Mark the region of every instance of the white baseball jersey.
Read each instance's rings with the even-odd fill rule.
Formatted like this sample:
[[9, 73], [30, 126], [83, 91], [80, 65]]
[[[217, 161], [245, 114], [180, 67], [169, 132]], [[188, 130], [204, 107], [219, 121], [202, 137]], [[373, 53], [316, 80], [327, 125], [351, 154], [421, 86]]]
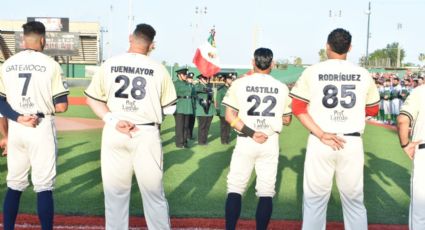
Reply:
[[7, 163], [8, 167], [7, 183], [9, 187], [16, 190], [23, 191], [29, 185], [28, 176], [31, 168], [31, 178], [36, 192], [52, 190], [56, 174], [56, 157], [57, 149], [56, 132], [54, 124], [54, 116], [48, 116], [55, 113], [54, 99], [69, 94], [66, 84], [63, 80], [61, 74], [61, 69], [58, 63], [43, 53], [32, 50], [26, 50], [16, 54], [10, 58], [4, 63], [0, 72], [0, 95], [7, 98], [7, 100], [13, 109], [22, 114], [30, 114], [43, 113], [46, 118], [41, 118], [36, 128], [27, 127], [15, 122], [9, 122], [8, 151]]
[[55, 110], [53, 99], [65, 95], [69, 94], [68, 88], [66, 83], [62, 78], [61, 74], [62, 70], [58, 63], [48, 56], [40, 52], [32, 50], [25, 50], [11, 57], [4, 63], [0, 72], [0, 96], [6, 97], [8, 102], [15, 111], [22, 114], [34, 114], [38, 113], [49, 114], [54, 114]]
[[409, 117], [412, 123], [413, 130], [412, 133], [412, 140], [416, 141], [421, 140], [425, 140], [425, 116], [420, 115], [425, 112], [425, 85], [421, 85], [414, 89], [410, 95], [409, 95], [401, 108], [400, 114], [403, 114]]
[[232, 108], [238, 112], [238, 116], [247, 126], [257, 131], [261, 131], [265, 133], [270, 133], [270, 129], [275, 132], [280, 132], [282, 128], [282, 116], [287, 115], [291, 115], [292, 111], [290, 107], [291, 101], [288, 95], [289, 93], [287, 86], [275, 79], [269, 75], [255, 73], [255, 74], [238, 79], [232, 83], [232, 85], [228, 90], [223, 100], [222, 104]]
[[423, 210], [425, 209], [425, 177], [424, 179], [425, 171], [425, 148], [422, 147], [425, 139], [425, 118], [424, 114], [425, 110], [425, 85], [421, 85], [414, 89], [407, 98], [402, 107], [400, 113], [409, 117], [413, 127], [412, 136], [412, 141], [423, 141], [416, 150], [414, 156], [411, 177], [411, 199], [409, 213], [409, 229], [425, 229], [425, 214]]
[[164, 66], [145, 55], [133, 53], [127, 53], [108, 59], [100, 68], [98, 72], [94, 75], [91, 83], [84, 93], [89, 97], [99, 101], [105, 102], [112, 113], [120, 120], [127, 120], [135, 124], [142, 124], [154, 122], [160, 124], [163, 119], [162, 108], [175, 103], [176, 99], [176, 94], [173, 83], [170, 76]]
[[91, 83], [85, 92], [88, 97], [100, 101], [105, 102], [110, 111], [120, 120], [126, 120], [138, 125], [138, 131], [133, 132], [131, 138], [108, 125], [104, 126], [102, 137], [101, 160], [102, 178], [105, 200], [106, 229], [128, 229], [129, 221], [129, 204], [133, 173], [137, 179], [142, 197], [145, 217], [149, 229], [170, 229], [168, 206], [165, 196], [162, 182], [163, 174], [163, 156], [159, 128], [155, 125], [147, 125], [153, 123], [160, 124], [163, 119], [162, 108], [173, 104], [177, 100], [175, 89], [170, 76], [164, 66], [145, 55], [133, 53], [127, 53], [109, 59], [103, 64], [93, 78]]
[[331, 59], [312, 66], [306, 69], [293, 88], [291, 92], [291, 96], [309, 103], [308, 111], [312, 118], [325, 132], [336, 133], [340, 133], [363, 132], [365, 124], [365, 106], [369, 106], [378, 104], [380, 99], [378, 91], [372, 78], [366, 69], [357, 66], [347, 61]]
[[253, 169], [255, 168], [257, 177], [256, 182], [256, 195], [259, 197], [273, 197], [275, 194], [275, 186], [279, 153], [279, 135], [273, 135], [282, 130], [282, 117], [286, 115], [291, 115], [289, 92], [288, 88], [283, 84], [269, 75], [256, 73], [236, 80], [228, 90], [223, 100], [222, 104], [235, 110], [238, 111], [238, 117], [249, 127], [257, 131], [261, 131], [270, 136], [265, 143], [261, 144], [256, 142], [249, 137], [238, 136], [235, 148], [234, 148], [230, 165], [230, 170], [227, 179], [227, 193], [234, 193], [243, 194], [250, 178]]

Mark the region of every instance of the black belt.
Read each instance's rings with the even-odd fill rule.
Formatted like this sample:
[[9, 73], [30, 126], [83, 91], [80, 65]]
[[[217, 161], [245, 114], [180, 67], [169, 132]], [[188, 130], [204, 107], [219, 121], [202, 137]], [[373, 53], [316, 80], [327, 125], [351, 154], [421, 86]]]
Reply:
[[423, 144], [419, 144], [418, 147], [420, 149], [424, 149], [425, 147], [425, 143], [421, 143]]
[[157, 124], [153, 122], [150, 123], [138, 124], [135, 125], [149, 126], [156, 126]]
[[44, 118], [48, 115], [54, 115], [52, 114], [46, 114], [39, 112], [33, 115], [37, 116], [39, 118]]
[[348, 133], [342, 134], [345, 136], [354, 136], [359, 137], [362, 135], [358, 132], [354, 132], [352, 133]]
[[176, 98], [188, 99], [192, 98], [192, 96], [179, 96]]
[[[343, 136], [354, 136], [359, 137], [362, 135], [358, 132], [354, 132], [352, 133], [344, 133]], [[314, 134], [312, 133], [310, 132], [310, 134]]]

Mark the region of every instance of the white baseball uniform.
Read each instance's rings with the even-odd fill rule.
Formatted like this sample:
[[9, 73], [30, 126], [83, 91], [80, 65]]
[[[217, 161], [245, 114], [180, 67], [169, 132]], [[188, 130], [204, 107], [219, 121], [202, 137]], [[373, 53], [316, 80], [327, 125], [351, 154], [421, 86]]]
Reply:
[[131, 138], [121, 133], [111, 126], [105, 125], [102, 136], [101, 159], [101, 168], [105, 200], [106, 229], [128, 229], [129, 223], [129, 204], [133, 172], [135, 173], [142, 196], [145, 216], [149, 229], [170, 229], [168, 206], [165, 196], [162, 182], [163, 172], [163, 156], [158, 126], [163, 120], [162, 108], [174, 104], [176, 100], [176, 93], [170, 76], [164, 66], [145, 55], [133, 53], [127, 53], [112, 58], [106, 61], [94, 76], [91, 83], [85, 92], [86, 96], [105, 103], [114, 116], [121, 120], [126, 120], [136, 124], [139, 130]]
[[325, 132], [336, 133], [344, 138], [346, 142], [343, 149], [336, 151], [324, 144], [315, 136], [311, 134], [308, 140], [304, 169], [303, 229], [326, 229], [326, 213], [327, 205], [331, 192], [334, 173], [342, 201], [345, 230], [351, 230], [367, 229], [367, 220], [366, 211], [363, 201], [363, 178], [364, 156], [362, 140], [360, 136], [363, 132], [365, 124], [365, 107], [379, 104], [379, 94], [372, 78], [366, 69], [356, 66], [347, 61], [331, 59], [312, 66], [306, 69], [293, 88], [290, 95], [294, 98], [309, 103], [308, 112], [317, 125]]
[[[413, 161], [411, 180], [411, 200], [409, 214], [409, 228], [412, 230], [421, 229], [425, 229], [425, 178], [425, 144], [421, 143], [416, 150]], [[409, 117], [413, 127], [412, 138], [413, 141], [425, 141], [425, 116], [423, 115], [425, 112], [425, 85], [421, 85], [414, 89], [410, 95], [408, 96], [401, 109], [400, 113]]]
[[[382, 103], [385, 116], [389, 116], [392, 114], [391, 105], [391, 101], [389, 98], [386, 100], [384, 99]], [[391, 88], [389, 86], [385, 86], [387, 87], [384, 87], [384, 94], [386, 95], [390, 95], [391, 93]], [[385, 117], [385, 119], [387, 119], [389, 118]]]
[[7, 166], [8, 164], [7, 186], [15, 190], [22, 191], [29, 187], [28, 176], [31, 167], [31, 177], [35, 192], [52, 190], [56, 174], [56, 162], [57, 152], [56, 131], [54, 123], [54, 118], [55, 108], [53, 99], [69, 94], [66, 84], [62, 79], [60, 65], [50, 57], [40, 52], [32, 50], [26, 50], [16, 54], [7, 60], [3, 65], [0, 74], [0, 96], [5, 97], [13, 109], [19, 113], [24, 114], [33, 114], [42, 113], [45, 117], [39, 119], [39, 125], [35, 128], [26, 127], [16, 122], [9, 120], [8, 149]]
[[267, 141], [263, 144], [259, 144], [249, 137], [239, 135], [232, 156], [230, 167], [230, 171], [227, 178], [227, 193], [237, 193], [242, 195], [245, 190], [253, 169], [255, 169], [257, 177], [256, 186], [256, 195], [259, 197], [273, 197], [275, 194], [275, 186], [277, 169], [279, 154], [279, 134], [282, 128], [282, 117], [291, 115], [289, 92], [287, 86], [275, 79], [269, 75], [256, 73], [236, 80], [228, 90], [223, 100], [222, 104], [238, 112], [238, 116], [246, 125], [254, 130], [264, 132], [269, 136]]
[[391, 114], [396, 115], [398, 115], [400, 113], [400, 109], [402, 100], [399, 97], [401, 93], [402, 89], [401, 85], [399, 83], [398, 85], [393, 87], [392, 90], [393, 93], [392, 93], [394, 97], [393, 98], [391, 101]]

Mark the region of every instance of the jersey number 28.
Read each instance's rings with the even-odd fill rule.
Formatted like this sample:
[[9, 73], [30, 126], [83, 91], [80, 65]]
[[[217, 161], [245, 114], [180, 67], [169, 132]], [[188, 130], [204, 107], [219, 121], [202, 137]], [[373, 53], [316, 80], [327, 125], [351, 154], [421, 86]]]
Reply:
[[[340, 100], [340, 103], [342, 107], [348, 109], [353, 107], [356, 103], [356, 96], [355, 92], [352, 91], [355, 90], [356, 86], [352, 84], [347, 84], [349, 85], [341, 85], [341, 99], [344, 99], [344, 100]], [[322, 99], [322, 104], [327, 108], [334, 108], [337, 106], [339, 99], [338, 100], [337, 94], [338, 96], [338, 90], [337, 86], [333, 85], [327, 85], [323, 88], [323, 92], [324, 96]], [[349, 101], [345, 100], [344, 98], [349, 98]]]
[[[146, 81], [143, 77], [137, 76], [139, 77], [135, 77], [132, 81], [132, 87], [130, 93], [133, 99], [140, 100], [144, 98], [146, 94], [146, 90], [145, 89], [146, 85]], [[115, 82], [116, 83], [124, 82], [123, 83], [123, 84], [115, 93], [115, 97], [118, 98], [124, 98], [126, 99], [130, 96], [126, 93], [123, 92], [128, 88], [130, 84], [130, 78], [124, 75], [120, 75], [116, 77]]]

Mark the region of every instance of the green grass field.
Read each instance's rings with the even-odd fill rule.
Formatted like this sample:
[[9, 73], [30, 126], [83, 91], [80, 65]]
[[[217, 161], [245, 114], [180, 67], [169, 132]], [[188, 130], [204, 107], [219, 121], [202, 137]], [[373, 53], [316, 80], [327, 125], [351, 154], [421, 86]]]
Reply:
[[[167, 116], [161, 130], [164, 149], [164, 185], [169, 204], [171, 216], [176, 217], [223, 217], [226, 192], [226, 178], [235, 140], [229, 145], [221, 145], [219, 138], [219, 120], [215, 118], [211, 127], [208, 147], [199, 146], [193, 141], [190, 149], [177, 149], [174, 145], [174, 118]], [[382, 128], [368, 125], [364, 136], [365, 156], [365, 199], [370, 223], [407, 224], [410, 174], [410, 160], [401, 152], [395, 132]], [[101, 130], [86, 131], [58, 132], [59, 146], [58, 171], [55, 194], [55, 210], [57, 214], [76, 215], [104, 215], [103, 194], [100, 173], [99, 151], [101, 135]], [[301, 219], [303, 165], [306, 141], [308, 133], [295, 118], [293, 124], [285, 129], [280, 138], [281, 148], [273, 215], [273, 219]], [[242, 218], [254, 218], [256, 205], [254, 175], [243, 199]], [[335, 186], [328, 207], [328, 219], [342, 221], [341, 203]], [[35, 213], [35, 195], [31, 186], [24, 194], [21, 202], [20, 213]], [[142, 202], [134, 179], [130, 210], [132, 215], [142, 215]], [[95, 117], [87, 106], [71, 106], [65, 116]], [[0, 196], [2, 200], [6, 189], [6, 158], [0, 158]]]

